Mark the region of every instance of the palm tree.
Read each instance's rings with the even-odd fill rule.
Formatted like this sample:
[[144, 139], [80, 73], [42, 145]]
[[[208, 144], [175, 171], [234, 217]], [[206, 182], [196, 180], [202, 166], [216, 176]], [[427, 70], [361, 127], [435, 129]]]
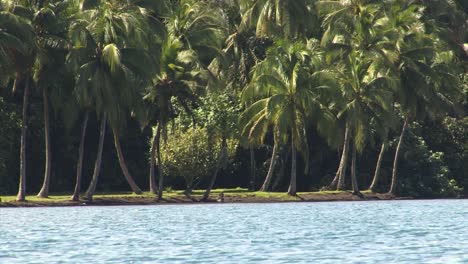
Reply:
[[179, 40], [183, 44], [185, 48], [196, 52], [202, 65], [207, 66], [211, 63], [214, 58], [220, 56], [221, 50], [226, 34], [226, 22], [222, 15], [223, 13], [221, 9], [209, 4], [204, 1], [184, 0], [180, 0], [180, 2], [173, 4], [168, 17], [165, 18], [166, 22], [166, 27], [168, 34]]
[[356, 176], [356, 162], [357, 152], [362, 152], [367, 140], [370, 136], [370, 129], [369, 125], [372, 121], [377, 122], [379, 126], [385, 127], [385, 122], [392, 120], [391, 101], [387, 99], [392, 97], [395, 84], [395, 80], [388, 76], [387, 72], [373, 66], [373, 61], [356, 51], [352, 51], [343, 63], [338, 69], [338, 79], [342, 88], [342, 102], [339, 103], [339, 109], [338, 118], [344, 120], [346, 125], [346, 136], [342, 159], [342, 166], [339, 172], [338, 189], [344, 189], [344, 180], [346, 171], [346, 165], [349, 148], [348, 144], [351, 143], [352, 159], [351, 176], [353, 193], [359, 194]]
[[381, 147], [377, 161], [375, 170], [372, 182], [370, 186], [369, 185], [369, 189], [371, 192], [375, 192], [377, 187], [378, 182], [380, 178], [381, 164], [382, 166], [383, 157], [387, 149], [388, 145], [388, 142], [385, 138], [383, 142], [381, 145]]
[[141, 73], [135, 70], [143, 68], [137, 66], [136, 61], [141, 58], [146, 59], [144, 49], [148, 40], [143, 33], [147, 27], [146, 18], [141, 9], [135, 6], [114, 1], [100, 1], [92, 3], [85, 0], [82, 4], [81, 18], [74, 21], [71, 27], [71, 39], [74, 45], [69, 58], [70, 62], [74, 67], [77, 76], [76, 91], [79, 100], [83, 105], [92, 106], [101, 118], [101, 130], [97, 157], [92, 181], [86, 193], [87, 198], [91, 200], [95, 190], [100, 170], [102, 148], [107, 122], [110, 123], [114, 137], [114, 144], [122, 171], [133, 192], [140, 194], [141, 190], [134, 181], [127, 168], [119, 140], [119, 129], [125, 121], [128, 113], [138, 106], [139, 94], [134, 84], [138, 83]]
[[[324, 84], [323, 77], [327, 76], [319, 68], [322, 62], [322, 55], [316, 41], [311, 40], [306, 44], [301, 42], [290, 44], [282, 42], [268, 53], [267, 58], [256, 66], [251, 84], [243, 92], [243, 101], [257, 100], [241, 115], [242, 133], [247, 134], [251, 140], [262, 140], [271, 125], [275, 135], [276, 146], [280, 143], [286, 143], [290, 139], [292, 154], [291, 179], [288, 191], [288, 195], [296, 195], [297, 190], [296, 186], [297, 178], [296, 174], [297, 150], [302, 153], [307, 165], [308, 162], [308, 148], [306, 132], [307, 121], [313, 119], [320, 132], [327, 125], [323, 124], [333, 120], [333, 116], [322, 99], [329, 92], [325, 90], [332, 88]], [[274, 166], [275, 159], [273, 156], [270, 167]], [[271, 174], [270, 179], [266, 178], [266, 185], [271, 181]], [[266, 186], [265, 191], [270, 186]]]
[[[186, 50], [181, 42], [169, 35], [163, 45], [160, 66], [160, 71], [147, 89], [147, 93], [144, 98], [149, 104], [148, 115], [150, 119], [155, 119], [152, 123], [156, 123], [156, 129], [152, 140], [152, 144], [150, 162], [150, 191], [153, 193], [158, 193], [158, 199], [162, 198], [164, 182], [163, 179], [161, 154], [160, 153], [160, 142], [161, 134], [166, 135], [166, 130], [168, 122], [175, 117], [175, 112], [173, 104], [173, 97], [180, 104], [187, 113], [191, 114], [191, 109], [197, 100], [197, 90], [199, 90], [206, 77], [206, 72], [200, 65], [196, 52], [192, 50]], [[155, 167], [157, 157], [159, 180], [159, 188], [156, 187], [155, 174]]]
[[[268, 172], [260, 189], [262, 192], [270, 191], [270, 187], [278, 157], [279, 137], [277, 129], [268, 118], [267, 111], [268, 99], [261, 99], [257, 101], [254, 95], [253, 95], [243, 97], [243, 101], [254, 102], [246, 108], [239, 118], [239, 122], [241, 129], [241, 135], [246, 138], [250, 146], [254, 146], [263, 144], [266, 135], [272, 127], [273, 145]], [[250, 86], [254, 86], [252, 82]]]
[[468, 6], [467, 2], [463, 0], [447, 1], [432, 1], [424, 0], [419, 3], [424, 6], [425, 10], [424, 15], [421, 19], [425, 24], [429, 31], [434, 32], [438, 35], [438, 37], [444, 41], [450, 46], [451, 50], [455, 51], [461, 58], [466, 60], [468, 57], [468, 49], [467, 38], [468, 26], [466, 22], [468, 18]]
[[68, 43], [66, 39], [68, 25], [71, 17], [77, 9], [77, 5], [75, 1], [62, 1], [58, 2], [52, 1], [39, 1], [35, 4], [27, 7], [32, 15], [31, 19], [37, 38], [38, 55], [36, 59], [34, 70], [34, 79], [38, 88], [42, 89], [44, 113], [45, 158], [45, 171], [43, 184], [38, 196], [44, 198], [48, 197], [50, 181], [52, 160], [52, 154], [50, 138], [50, 109], [49, 105], [51, 102], [54, 109], [59, 109], [61, 100], [54, 99], [59, 98], [63, 95], [64, 83], [63, 79], [67, 79], [67, 73], [65, 67], [65, 59], [68, 48]]
[[[221, 53], [220, 49], [225, 31], [224, 21], [221, 15], [221, 10], [201, 1], [182, 0], [172, 5], [165, 5], [167, 10], [158, 13], [153, 5], [153, 12], [164, 18], [166, 35], [163, 40], [161, 57], [154, 59], [160, 61], [160, 68], [152, 81], [145, 98], [150, 104], [150, 118], [156, 117], [157, 127], [153, 137], [150, 161], [150, 191], [156, 193], [154, 169], [155, 165], [155, 154], [158, 158], [159, 178], [158, 199], [162, 199], [164, 183], [160, 155], [160, 141], [161, 133], [166, 134], [167, 122], [174, 117], [174, 111], [171, 99], [175, 97], [185, 110], [190, 113], [190, 105], [196, 101], [198, 91], [203, 83], [209, 78], [208, 66], [215, 57], [219, 57]], [[145, 0], [140, 3], [145, 5]]]
[[[388, 49], [394, 46], [394, 41], [393, 41], [395, 30], [387, 25], [388, 20], [384, 13], [385, 7], [383, 2], [368, 0], [354, 0], [350, 1], [321, 1], [317, 2], [319, 13], [323, 16], [324, 20], [323, 25], [326, 30], [322, 38], [322, 45], [326, 46], [329, 51], [329, 60], [333, 61], [337, 60], [342, 61], [343, 65], [355, 64], [355, 66], [368, 64], [373, 60], [373, 68], [378, 69], [385, 75], [384, 71], [392, 66], [392, 61], [387, 55]], [[344, 189], [344, 177], [347, 167], [347, 160], [349, 149], [349, 143], [354, 136], [352, 125], [348, 124], [348, 120], [344, 118], [345, 135], [340, 163], [336, 175], [329, 188]], [[345, 70], [351, 79], [358, 81], [365, 81], [359, 73], [353, 73], [349, 70]], [[391, 123], [376, 122], [378, 130], [387, 130]], [[353, 62], [351, 57], [358, 56], [361, 62]], [[358, 92], [359, 88], [357, 83], [353, 89]], [[384, 152], [382, 150], [378, 160], [380, 161]], [[378, 120], [370, 115], [369, 119]], [[344, 102], [350, 102], [348, 97]], [[378, 176], [378, 165], [376, 171]], [[354, 157], [355, 151], [352, 151]], [[389, 112], [391, 110], [386, 107]], [[353, 74], [357, 76], [352, 77]]]
[[5, 72], [14, 77], [13, 93], [22, 84], [24, 85], [22, 117], [21, 147], [20, 156], [20, 178], [19, 189], [17, 197], [17, 201], [24, 201], [26, 192], [26, 160], [28, 116], [28, 102], [30, 90], [32, 70], [35, 57], [36, 47], [34, 32], [30, 22], [27, 18], [21, 16], [17, 11], [25, 8], [9, 1], [0, 1], [0, 55], [0, 72]]
[[404, 137], [410, 123], [417, 118], [421, 118], [427, 115], [434, 117], [441, 113], [445, 113], [453, 104], [459, 92], [457, 78], [451, 71], [449, 67], [452, 59], [449, 53], [444, 52], [442, 45], [436, 36], [427, 34], [421, 19], [423, 12], [419, 5], [396, 1], [397, 4], [390, 5], [387, 9], [388, 18], [385, 22], [387, 28], [392, 29], [388, 31], [393, 37], [394, 44], [392, 49], [386, 49], [385, 60], [390, 62], [392, 70], [399, 81], [399, 85], [395, 99], [398, 107], [403, 116], [403, 123], [394, 158], [391, 184], [389, 193], [395, 194], [397, 183], [397, 172], [399, 156], [403, 143]]
[[[72, 201], [77, 201], [79, 200], [79, 196], [81, 189], [82, 176], [84, 155], [84, 150], [86, 135], [87, 128], [89, 117], [89, 111], [85, 111], [84, 117], [82, 125], [80, 141], [79, 148], [78, 158], [76, 172], [76, 180], [75, 185], [74, 192], [71, 198]], [[99, 147], [99, 151], [100, 153], [103, 151], [100, 151], [102, 148], [100, 143]]]
[[255, 0], [240, 0], [240, 7], [242, 15], [242, 20], [240, 25], [241, 29], [247, 28], [254, 28], [258, 37], [277, 37], [296, 38], [301, 36], [306, 37], [315, 37], [319, 28], [319, 21], [315, 12], [314, 5], [315, 1], [311, 0]]
[[[228, 86], [232, 89], [237, 89], [245, 87], [250, 81], [250, 72], [253, 66], [265, 58], [267, 48], [272, 45], [273, 41], [266, 37], [258, 37], [256, 34], [255, 29], [247, 28], [241, 24], [242, 14], [241, 6], [236, 1], [232, 1], [225, 7], [228, 11], [228, 30], [230, 33], [226, 40], [223, 51], [227, 62], [226, 71]], [[256, 166], [254, 145], [249, 143], [248, 145], [250, 156], [250, 190], [256, 190]]]

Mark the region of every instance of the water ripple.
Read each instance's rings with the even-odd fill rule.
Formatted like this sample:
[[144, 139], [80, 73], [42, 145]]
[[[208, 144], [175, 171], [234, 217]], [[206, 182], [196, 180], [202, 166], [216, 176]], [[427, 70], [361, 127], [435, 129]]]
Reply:
[[450, 201], [397, 201], [276, 204], [174, 205], [162, 206], [114, 207], [45, 208], [0, 208], [0, 263], [244, 263], [446, 263], [468, 263], [468, 201], [454, 200]]

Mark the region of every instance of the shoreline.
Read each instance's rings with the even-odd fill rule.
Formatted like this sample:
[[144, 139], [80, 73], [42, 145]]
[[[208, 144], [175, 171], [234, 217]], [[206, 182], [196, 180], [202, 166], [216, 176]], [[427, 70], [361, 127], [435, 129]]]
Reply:
[[283, 193], [235, 192], [224, 191], [224, 202], [218, 202], [217, 197], [221, 191], [210, 194], [210, 200], [205, 202], [199, 201], [202, 196], [199, 194], [195, 194], [189, 197], [182, 194], [170, 194], [159, 202], [154, 195], [132, 195], [124, 194], [120, 195], [116, 194], [112, 195], [96, 195], [96, 198], [91, 202], [85, 200], [81, 200], [77, 202], [70, 201], [68, 196], [57, 196], [43, 199], [32, 196], [27, 197], [32, 199], [25, 202], [19, 202], [12, 200], [3, 200], [0, 204], [0, 208], [43, 207], [93, 206], [118, 206], [151, 205], [168, 205], [217, 204], [248, 203], [293, 203], [316, 202], [332, 202], [355, 201], [377, 201], [400, 200], [416, 200], [411, 197], [398, 197], [387, 194], [364, 192], [362, 198], [347, 191], [339, 192], [322, 192], [300, 193], [296, 196], [289, 196]]

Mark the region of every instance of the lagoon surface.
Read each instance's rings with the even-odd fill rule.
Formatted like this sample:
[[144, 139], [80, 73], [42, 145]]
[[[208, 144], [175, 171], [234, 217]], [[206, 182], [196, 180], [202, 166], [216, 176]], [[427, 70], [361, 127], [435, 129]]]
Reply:
[[429, 200], [421, 201], [336, 202], [326, 203], [240, 204], [176, 205], [112, 207], [15, 208], [0, 208], [0, 263], [413, 263], [468, 263], [468, 200]]

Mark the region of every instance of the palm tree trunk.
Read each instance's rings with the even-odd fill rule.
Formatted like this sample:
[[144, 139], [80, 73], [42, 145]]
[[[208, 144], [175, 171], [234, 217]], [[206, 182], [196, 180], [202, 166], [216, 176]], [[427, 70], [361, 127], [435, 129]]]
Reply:
[[251, 191], [255, 191], [256, 187], [256, 170], [255, 153], [252, 145], [249, 145], [250, 157], [250, 175], [251, 179], [250, 184], [250, 189]]
[[350, 138], [349, 124], [348, 126], [347, 124], [345, 132], [345, 137], [343, 146], [343, 150], [341, 159], [340, 164], [341, 169], [339, 171], [339, 176], [338, 181], [337, 190], [344, 190], [345, 188], [345, 182], [347, 166], [347, 161]]
[[160, 126], [158, 122], [155, 133], [152, 140], [152, 144], [150, 156], [150, 192], [154, 194], [157, 194], [158, 192], [155, 175], [155, 166], [156, 158], [155, 158], [157, 146], [160, 139]]
[[401, 133], [397, 147], [395, 153], [394, 161], [393, 164], [392, 179], [390, 188], [389, 193], [393, 195], [396, 193], [397, 171], [398, 160], [400, 151], [404, 137], [405, 133], [406, 133], [407, 127], [409, 121], [408, 118], [405, 118]]
[[85, 142], [86, 132], [89, 116], [89, 112], [87, 111], [86, 111], [83, 122], [82, 127], [80, 144], [79, 149], [77, 168], [76, 175], [76, 183], [75, 187], [74, 192], [71, 199], [73, 201], [78, 201], [81, 188], [82, 172], [83, 163], [84, 157], [84, 146]]
[[296, 175], [297, 168], [296, 164], [297, 160], [296, 155], [297, 152], [294, 145], [294, 139], [292, 139], [291, 147], [292, 149], [292, 153], [291, 160], [292, 158], [291, 173], [291, 179], [288, 191], [288, 195], [294, 196], [296, 195], [297, 179], [297, 173]]
[[162, 127], [160, 125], [159, 127], [159, 131], [160, 129], [159, 135], [156, 142], [156, 150], [158, 170], [159, 178], [158, 196], [158, 200], [161, 200], [163, 195], [164, 181], [164, 177], [162, 165], [161, 150], [161, 139], [160, 141]]
[[276, 178], [273, 184], [272, 189], [274, 191], [278, 189], [278, 188], [285, 176], [286, 165], [288, 161], [291, 154], [291, 147], [289, 147], [286, 154], [283, 158], [281, 167], [277, 177]]
[[382, 144], [381, 148], [377, 162], [374, 175], [373, 180], [369, 188], [370, 191], [375, 192], [376, 187], [379, 179], [380, 177], [380, 173], [381, 165], [383, 158], [385, 152], [387, 147], [387, 143], [385, 140]]
[[337, 186], [340, 174], [339, 173], [341, 170], [342, 163], [340, 160], [340, 164], [338, 169], [335, 175], [335, 176], [332, 181], [328, 186], [323, 186], [324, 190], [332, 190], [337, 188]]
[[28, 102], [30, 89], [28, 76], [25, 80], [25, 85], [23, 98], [22, 117], [22, 128], [21, 139], [20, 162], [20, 174], [19, 189], [16, 200], [19, 201], [25, 201], [26, 189], [26, 150], [28, 123]]
[[277, 153], [277, 144], [275, 141], [274, 145], [271, 158], [269, 169], [267, 175], [263, 184], [260, 190], [264, 192], [269, 191], [270, 187], [270, 183], [272, 179], [277, 158], [276, 151]]
[[45, 144], [45, 166], [44, 181], [41, 189], [37, 196], [43, 198], [47, 198], [49, 193], [50, 180], [51, 174], [51, 152], [50, 135], [49, 104], [47, 96], [48, 92], [47, 91], [47, 85], [43, 89], [43, 102], [44, 122]]
[[100, 128], [100, 132], [97, 155], [95, 163], [94, 170], [91, 182], [85, 194], [85, 196], [87, 200], [92, 201], [96, 188], [98, 179], [100, 172], [102, 160], [102, 155], [106, 129], [107, 116], [105, 112], [102, 117]]
[[[340, 176], [340, 171], [341, 173], [344, 164], [343, 163], [343, 158], [340, 158], [340, 161], [339, 166], [335, 175], [335, 176], [332, 181], [329, 185], [325, 187], [325, 189], [330, 190], [336, 189], [337, 187]], [[341, 150], [338, 150], [338, 154], [340, 151]]]
[[360, 193], [357, 181], [356, 172], [356, 160], [357, 152], [355, 144], [353, 144], [352, 156], [351, 173], [351, 177], [353, 194], [356, 195], [360, 195]]
[[207, 201], [209, 197], [211, 191], [214, 186], [218, 173], [221, 168], [227, 157], [227, 139], [223, 136], [220, 153], [218, 159], [215, 172], [214, 173], [206, 190], [202, 198], [202, 201]]
[[135, 194], [142, 194], [141, 190], [135, 182], [126, 165], [125, 159], [121, 148], [118, 131], [114, 126], [113, 128], [114, 140], [114, 144], [117, 154], [119, 163], [126, 180], [130, 186], [130, 187]]

